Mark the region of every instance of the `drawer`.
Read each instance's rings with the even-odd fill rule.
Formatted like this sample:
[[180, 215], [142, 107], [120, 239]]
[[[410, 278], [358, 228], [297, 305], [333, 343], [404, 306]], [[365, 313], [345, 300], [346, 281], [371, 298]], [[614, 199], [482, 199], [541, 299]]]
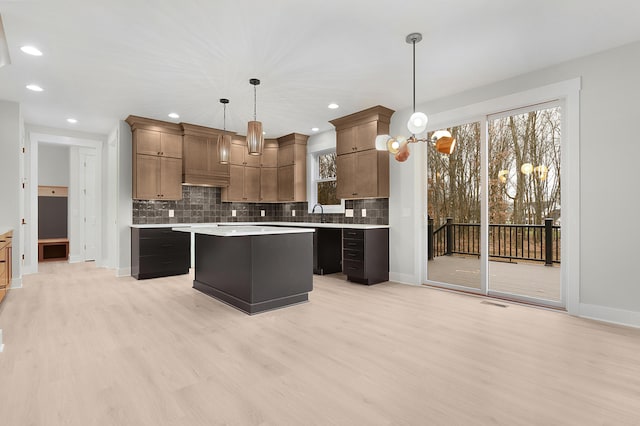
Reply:
[[188, 271], [190, 258], [188, 254], [187, 256], [140, 256], [140, 273], [180, 270], [186, 269]]
[[140, 240], [140, 256], [155, 255], [179, 255], [183, 253], [190, 253], [190, 243], [189, 239], [182, 240], [182, 241], [174, 239], [159, 240], [155, 239], [148, 239], [144, 238]]
[[352, 239], [363, 240], [364, 238], [364, 230], [358, 229], [352, 229], [348, 228], [343, 230], [343, 238], [346, 239]]
[[343, 251], [343, 256], [344, 260], [354, 260], [361, 261], [361, 263], [364, 259], [364, 252], [361, 250], [352, 250], [346, 249], [344, 250]]
[[355, 260], [346, 260], [346, 258], [343, 262], [343, 273], [349, 276], [364, 277], [364, 266], [363, 262]]
[[356, 250], [363, 251], [364, 249], [364, 240], [355, 240], [343, 239], [343, 248], [346, 250]]
[[162, 240], [169, 239], [173, 240], [190, 239], [189, 235], [191, 234], [177, 231], [173, 231], [169, 228], [152, 228], [146, 229], [142, 228], [139, 234], [140, 239], [151, 239]]

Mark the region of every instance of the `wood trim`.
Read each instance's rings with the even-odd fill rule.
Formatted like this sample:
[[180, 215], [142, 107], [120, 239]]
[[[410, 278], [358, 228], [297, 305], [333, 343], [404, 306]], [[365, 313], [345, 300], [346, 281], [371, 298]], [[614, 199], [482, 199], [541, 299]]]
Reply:
[[308, 140], [309, 136], [302, 134], [296, 133], [292, 133], [287, 135], [277, 138], [278, 143], [280, 147], [281, 147], [293, 144], [306, 145]]
[[378, 106], [372, 107], [362, 111], [329, 121], [338, 130], [345, 128], [351, 127], [373, 121], [376, 121], [389, 124], [391, 117], [395, 111], [379, 105]]
[[179, 124], [146, 118], [132, 115], [129, 115], [125, 121], [130, 125], [132, 131], [139, 129], [143, 129], [157, 131], [161, 132], [170, 133], [182, 136], [183, 132], [181, 125]]
[[219, 135], [226, 135], [235, 136], [237, 132], [225, 131], [220, 129], [212, 128], [186, 123], [179, 123], [183, 131], [183, 135], [187, 135], [209, 137], [216, 137]]
[[38, 196], [59, 197], [68, 197], [68, 187], [64, 186], [49, 186], [43, 185], [38, 187]]

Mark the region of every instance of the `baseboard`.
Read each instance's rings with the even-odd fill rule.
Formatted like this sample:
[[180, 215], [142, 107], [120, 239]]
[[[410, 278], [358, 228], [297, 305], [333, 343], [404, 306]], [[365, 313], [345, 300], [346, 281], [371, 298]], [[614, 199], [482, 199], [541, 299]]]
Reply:
[[578, 316], [582, 317], [631, 327], [640, 328], [640, 312], [620, 309], [597, 305], [587, 304], [581, 303], [579, 306], [579, 312]]
[[116, 271], [116, 276], [118, 277], [131, 276], [131, 268], [129, 267], [127, 268], [118, 268]]
[[10, 289], [17, 289], [22, 288], [22, 286], [23, 282], [21, 277], [19, 278], [12, 278], [11, 283]]
[[71, 263], [76, 263], [83, 262], [84, 260], [81, 256], [75, 255], [70, 255], [69, 258], [68, 262]]
[[0, 329], [0, 353], [2, 353], [4, 349], [3, 338], [3, 331], [4, 330]]
[[418, 285], [421, 283], [417, 283], [414, 275], [407, 274], [401, 273], [389, 272], [389, 281], [391, 281], [404, 284], [414, 285]]

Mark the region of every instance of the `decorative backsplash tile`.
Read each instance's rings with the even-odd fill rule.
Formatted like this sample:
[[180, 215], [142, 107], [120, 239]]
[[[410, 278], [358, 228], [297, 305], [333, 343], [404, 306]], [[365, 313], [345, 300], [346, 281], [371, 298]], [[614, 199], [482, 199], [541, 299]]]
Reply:
[[[178, 201], [163, 201], [133, 200], [133, 224], [197, 223], [232, 222], [286, 221], [293, 222], [321, 222], [321, 217], [320, 213], [312, 214], [308, 213], [308, 202], [292, 203], [253, 203], [221, 202], [221, 188], [194, 186], [183, 186], [183, 199]], [[324, 214], [325, 222], [330, 223], [381, 224], [388, 224], [388, 199], [384, 198], [377, 199], [353, 200], [345, 200], [345, 208], [354, 210], [354, 217], [347, 217], [343, 214]], [[174, 210], [174, 217], [169, 217], [169, 210]], [[361, 216], [362, 209], [366, 209], [366, 217]], [[296, 210], [296, 216], [292, 216], [291, 211]], [[232, 210], [236, 210], [236, 216], [232, 216]], [[265, 210], [265, 216], [261, 216], [261, 210]]]

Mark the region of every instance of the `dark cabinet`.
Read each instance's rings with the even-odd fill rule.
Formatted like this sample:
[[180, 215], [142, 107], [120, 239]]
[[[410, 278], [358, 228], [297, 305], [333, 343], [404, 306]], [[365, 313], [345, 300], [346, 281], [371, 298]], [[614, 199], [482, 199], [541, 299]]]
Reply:
[[143, 279], [185, 274], [189, 272], [190, 262], [190, 233], [173, 231], [169, 228], [131, 228], [131, 275], [137, 279]]
[[343, 272], [347, 277], [348, 280], [369, 285], [389, 280], [389, 247], [388, 228], [364, 229], [359, 229], [345, 228], [343, 231]]
[[341, 261], [342, 259], [341, 247], [342, 243], [342, 230], [339, 228], [316, 228], [313, 238], [313, 273], [320, 275], [336, 273], [342, 271]]

